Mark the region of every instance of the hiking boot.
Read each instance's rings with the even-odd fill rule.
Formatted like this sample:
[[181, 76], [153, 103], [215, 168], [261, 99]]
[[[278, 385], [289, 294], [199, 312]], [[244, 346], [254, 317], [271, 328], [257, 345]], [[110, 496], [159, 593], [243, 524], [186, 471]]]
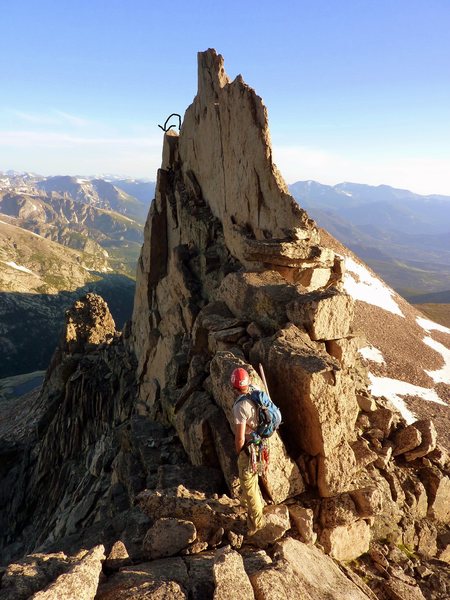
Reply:
[[266, 523], [266, 518], [263, 516], [261, 524], [259, 527], [251, 527], [249, 526], [248, 528], [246, 537], [248, 537], [250, 538], [256, 534], [264, 528], [267, 522]]

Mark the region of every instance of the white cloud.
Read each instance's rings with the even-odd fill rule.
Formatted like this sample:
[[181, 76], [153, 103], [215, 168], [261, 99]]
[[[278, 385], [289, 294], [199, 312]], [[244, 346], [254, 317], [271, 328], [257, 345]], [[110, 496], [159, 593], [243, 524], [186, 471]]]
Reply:
[[62, 120], [62, 121], [74, 126], [79, 127], [83, 127], [90, 126], [93, 122], [91, 120], [59, 110], [55, 110], [55, 114], [59, 116]]
[[90, 136], [64, 132], [32, 131], [17, 131], [0, 131], [0, 164], [4, 165], [4, 169], [13, 168], [17, 170], [31, 171], [43, 174], [68, 174], [77, 175], [81, 173], [114, 173], [134, 177], [146, 177], [155, 180], [161, 161], [163, 134], [153, 133], [147, 136], [142, 131], [134, 136], [109, 135], [95, 135], [96, 131], [90, 131]]
[[162, 142], [161, 138], [139, 137], [89, 136], [79, 136], [66, 133], [29, 131], [15, 130], [17, 131], [0, 131], [0, 146], [7, 146], [33, 147], [38, 146], [58, 147], [79, 146], [110, 146], [111, 144], [115, 146], [147, 148], [156, 148], [161, 149]]
[[45, 113], [31, 113], [18, 110], [14, 110], [8, 111], [20, 120], [40, 126], [62, 126], [67, 125], [79, 128], [93, 125], [95, 123], [92, 120], [65, 112], [60, 110], [55, 109]]

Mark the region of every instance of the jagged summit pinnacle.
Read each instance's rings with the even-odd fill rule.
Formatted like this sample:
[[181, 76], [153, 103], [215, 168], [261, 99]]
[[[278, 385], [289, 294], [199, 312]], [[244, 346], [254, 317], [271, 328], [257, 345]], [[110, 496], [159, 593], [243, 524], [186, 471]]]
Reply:
[[195, 173], [196, 180], [213, 213], [223, 223], [225, 239], [234, 253], [243, 260], [245, 252], [239, 240], [243, 231], [258, 240], [271, 239], [307, 239], [314, 243], [318, 241], [318, 235], [314, 223], [288, 193], [286, 184], [273, 162], [266, 106], [253, 89], [244, 82], [240, 75], [232, 82], [225, 72], [223, 57], [211, 49], [198, 54], [198, 92], [192, 104], [186, 111], [180, 133], [178, 158], [184, 174]]

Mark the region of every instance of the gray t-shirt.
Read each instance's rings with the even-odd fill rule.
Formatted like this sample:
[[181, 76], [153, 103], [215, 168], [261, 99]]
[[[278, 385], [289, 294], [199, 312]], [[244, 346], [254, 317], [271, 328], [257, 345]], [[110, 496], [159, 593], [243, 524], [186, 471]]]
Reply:
[[233, 410], [234, 424], [237, 425], [246, 422], [246, 436], [249, 436], [256, 428], [258, 424], [257, 414], [257, 410], [254, 403], [244, 395], [233, 404]]

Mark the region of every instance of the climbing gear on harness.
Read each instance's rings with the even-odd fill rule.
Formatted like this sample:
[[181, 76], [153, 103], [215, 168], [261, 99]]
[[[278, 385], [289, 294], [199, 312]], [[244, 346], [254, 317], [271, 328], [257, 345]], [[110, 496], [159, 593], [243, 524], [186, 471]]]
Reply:
[[250, 459], [249, 462], [249, 470], [253, 473], [264, 476], [266, 475], [270, 459], [270, 453], [268, 441], [262, 438], [258, 443], [250, 443], [248, 446]]

